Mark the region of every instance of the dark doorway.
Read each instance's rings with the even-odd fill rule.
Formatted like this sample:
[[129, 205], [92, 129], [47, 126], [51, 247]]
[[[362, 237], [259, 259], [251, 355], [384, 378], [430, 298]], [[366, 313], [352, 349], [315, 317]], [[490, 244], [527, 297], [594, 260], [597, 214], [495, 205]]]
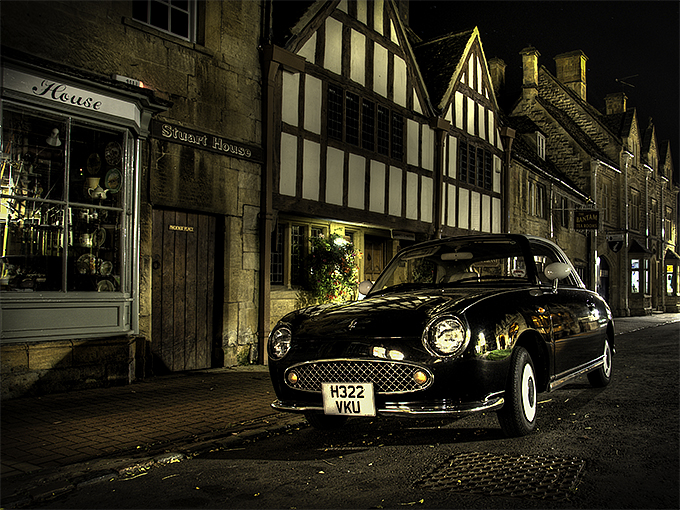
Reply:
[[610, 267], [608, 261], [601, 256], [599, 260], [600, 264], [600, 270], [598, 288], [598, 292], [609, 304], [610, 292]]
[[364, 279], [367, 280], [375, 281], [384, 268], [387, 261], [387, 248], [385, 239], [379, 237], [365, 236], [364, 241]]
[[214, 330], [215, 266], [216, 218], [209, 215], [155, 209], [153, 215], [152, 328], [152, 348], [154, 374], [208, 368], [212, 367]]

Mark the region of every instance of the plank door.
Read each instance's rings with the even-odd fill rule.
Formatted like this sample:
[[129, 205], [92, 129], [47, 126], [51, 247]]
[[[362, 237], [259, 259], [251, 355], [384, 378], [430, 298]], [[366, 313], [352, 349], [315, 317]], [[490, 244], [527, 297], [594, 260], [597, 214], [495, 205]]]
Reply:
[[386, 261], [386, 244], [384, 240], [380, 238], [365, 236], [364, 241], [364, 280], [368, 280], [375, 281], [384, 268]]
[[208, 215], [156, 209], [153, 213], [152, 316], [152, 352], [154, 360], [154, 371], [158, 373], [210, 368], [212, 358], [215, 275], [215, 240], [216, 218]]

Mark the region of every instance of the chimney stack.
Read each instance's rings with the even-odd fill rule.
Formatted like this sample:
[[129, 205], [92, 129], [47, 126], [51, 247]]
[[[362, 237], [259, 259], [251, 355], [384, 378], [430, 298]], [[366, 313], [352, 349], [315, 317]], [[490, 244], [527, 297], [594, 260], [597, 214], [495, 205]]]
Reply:
[[586, 101], [586, 66], [587, 56], [580, 50], [570, 52], [561, 54], [554, 57], [556, 63], [557, 79], [563, 84], [578, 94], [583, 101]]
[[627, 97], [624, 92], [618, 92], [616, 93], [612, 93], [605, 96], [606, 115], [618, 114], [626, 112], [626, 107]]
[[523, 83], [522, 87], [523, 91], [523, 99], [530, 100], [534, 98], [538, 95], [538, 58], [540, 54], [534, 47], [530, 46], [524, 49], [519, 53], [522, 57], [523, 71]]

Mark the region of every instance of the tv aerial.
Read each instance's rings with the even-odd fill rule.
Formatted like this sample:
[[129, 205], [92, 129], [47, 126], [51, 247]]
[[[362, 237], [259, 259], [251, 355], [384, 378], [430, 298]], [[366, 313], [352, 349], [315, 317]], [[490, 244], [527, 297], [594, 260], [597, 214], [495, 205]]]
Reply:
[[636, 75], [631, 75], [620, 79], [616, 78], [615, 80], [616, 82], [622, 84], [622, 90], [624, 86], [628, 86], [634, 88], [636, 86], [626, 81], [624, 81], [639, 76], [639, 74], [634, 74]]

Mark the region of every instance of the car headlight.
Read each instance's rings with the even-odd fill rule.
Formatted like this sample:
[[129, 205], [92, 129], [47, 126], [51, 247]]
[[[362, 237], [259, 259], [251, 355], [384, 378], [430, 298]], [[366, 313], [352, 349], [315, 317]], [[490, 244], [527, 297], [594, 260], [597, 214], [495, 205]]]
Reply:
[[437, 356], [451, 357], [462, 353], [466, 348], [468, 341], [467, 331], [463, 325], [458, 319], [450, 317], [436, 319], [428, 324], [423, 334], [423, 342], [428, 351]]
[[277, 326], [270, 334], [268, 344], [269, 349], [268, 349], [270, 357], [274, 359], [281, 359], [290, 351], [292, 334], [290, 330], [287, 326]]

